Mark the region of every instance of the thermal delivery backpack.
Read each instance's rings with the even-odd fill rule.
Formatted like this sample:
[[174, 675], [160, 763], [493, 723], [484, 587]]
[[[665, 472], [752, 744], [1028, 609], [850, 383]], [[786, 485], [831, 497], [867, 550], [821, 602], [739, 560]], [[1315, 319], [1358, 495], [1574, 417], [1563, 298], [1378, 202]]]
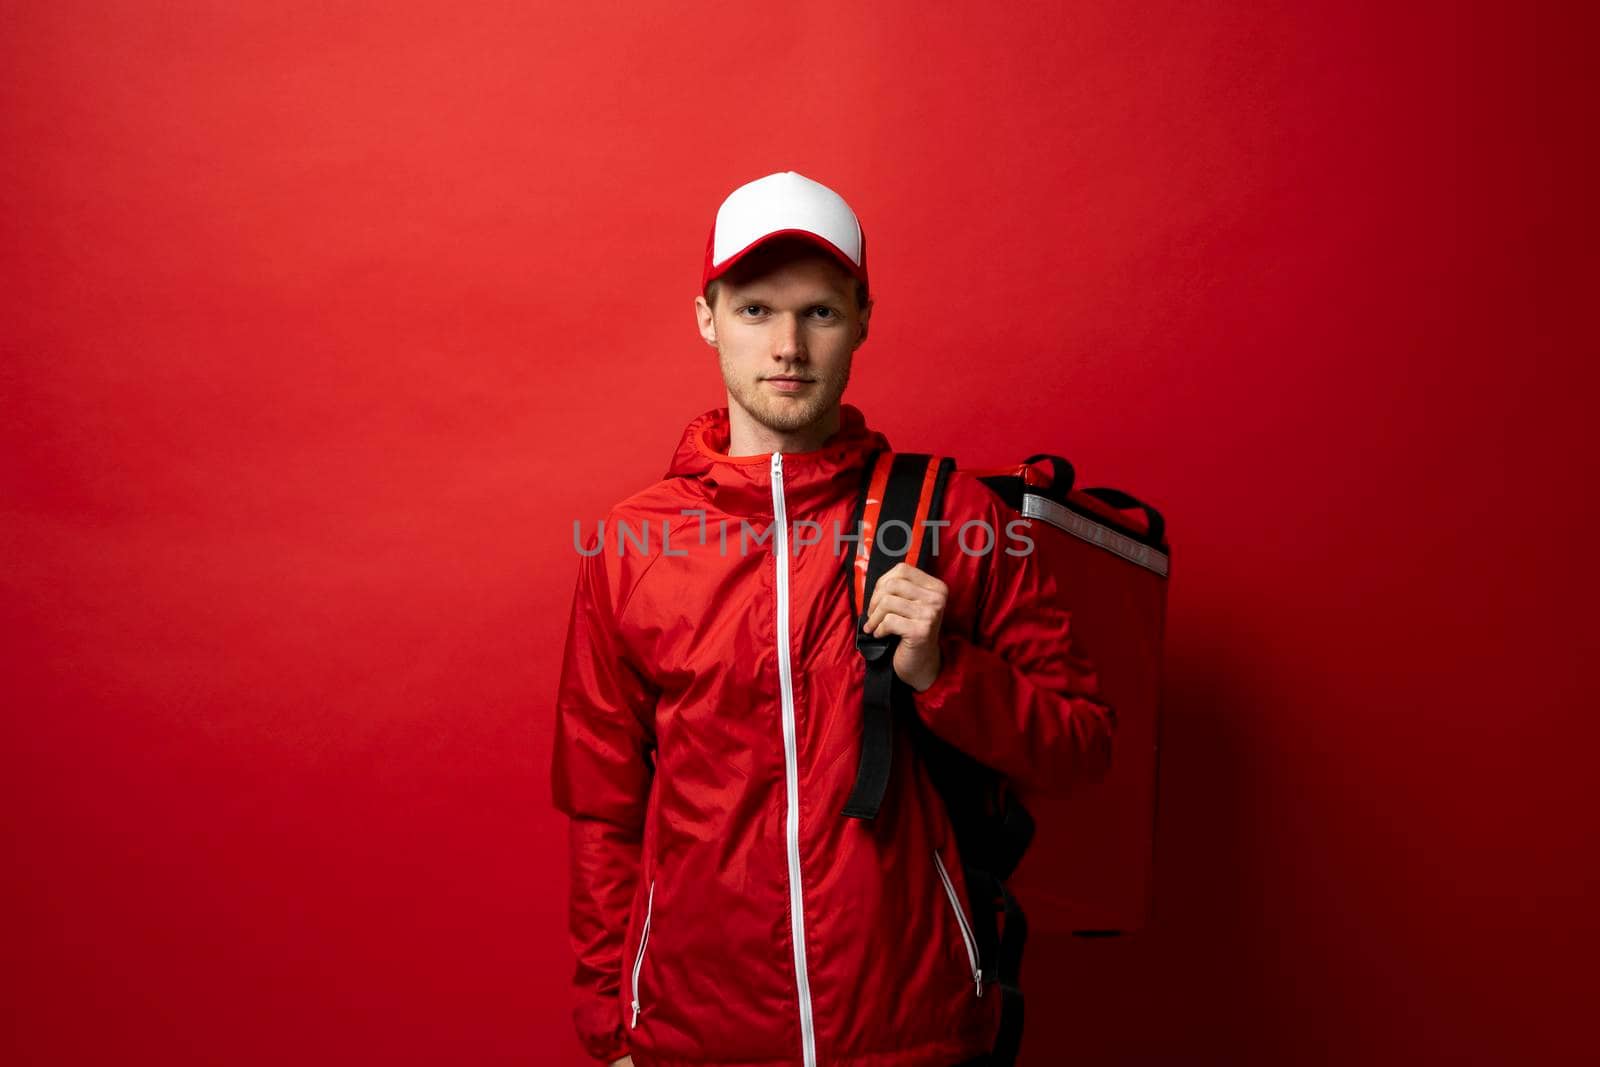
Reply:
[[1077, 488], [1075, 468], [1062, 456], [1036, 455], [1013, 467], [968, 469], [998, 495], [1015, 517], [1029, 520], [1028, 536], [1071, 615], [1071, 646], [1094, 662], [1102, 701], [1116, 716], [1112, 767], [1103, 779], [1031, 795], [930, 732], [915, 713], [910, 689], [893, 673], [892, 662], [898, 636], [873, 637], [864, 630], [865, 610], [879, 577], [902, 559], [931, 571], [931, 547], [925, 538], [897, 539], [897, 554], [872, 534], [896, 519], [915, 532], [928, 520], [961, 521], [942, 514], [944, 484], [956, 463], [948, 457], [881, 451], [868, 462], [851, 528], [860, 532], [851, 585], [856, 618], [856, 643], [865, 671], [861, 755], [855, 787], [842, 815], [866, 820], [876, 816], [887, 786], [893, 730], [906, 729], [948, 809], [976, 913], [970, 916], [984, 975], [994, 975], [1003, 997], [999, 1035], [989, 1061], [995, 1067], [1016, 1063], [1022, 1040], [1021, 952], [1029, 934], [1103, 936], [1138, 931], [1150, 911], [1159, 745], [1162, 649], [1171, 552], [1162, 515], [1148, 504], [1116, 488]]

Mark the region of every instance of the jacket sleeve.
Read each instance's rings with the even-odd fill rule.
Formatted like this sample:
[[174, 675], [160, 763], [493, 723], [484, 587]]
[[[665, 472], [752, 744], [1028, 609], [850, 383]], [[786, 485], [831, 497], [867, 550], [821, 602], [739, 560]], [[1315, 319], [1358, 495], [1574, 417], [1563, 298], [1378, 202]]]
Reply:
[[[1101, 692], [1093, 664], [1076, 649], [1071, 612], [1056, 577], [1041, 566], [1037, 553], [1008, 554], [1006, 548], [1020, 549], [1023, 545], [1006, 534], [1006, 524], [1018, 517], [984, 486], [983, 518], [996, 533], [991, 550], [980, 558], [977, 571], [981, 585], [972, 633], [947, 615], [940, 636], [941, 669], [932, 685], [912, 698], [920, 718], [937, 735], [1032, 793], [1065, 793], [1078, 783], [1099, 780], [1111, 766], [1116, 711], [1098, 699]], [[1038, 523], [1030, 523], [1029, 537], [1039, 537]]]
[[[616, 630], [614, 593], [603, 550], [582, 557], [564, 650], [558, 694], [551, 777], [554, 806], [569, 816], [569, 937], [576, 955], [573, 1016], [580, 1042], [589, 1055], [606, 1064], [629, 1053], [619, 998], [627, 923], [640, 868], [644, 821], [654, 769], [646, 753], [653, 745], [654, 690], [626, 660]], [[596, 536], [587, 549], [604, 548]]]

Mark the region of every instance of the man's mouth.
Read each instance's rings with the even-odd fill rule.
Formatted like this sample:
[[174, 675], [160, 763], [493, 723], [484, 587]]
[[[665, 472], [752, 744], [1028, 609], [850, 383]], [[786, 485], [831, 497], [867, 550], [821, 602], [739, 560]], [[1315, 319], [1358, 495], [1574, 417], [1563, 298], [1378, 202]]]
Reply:
[[813, 380], [797, 377], [777, 376], [763, 379], [780, 391], [789, 392], [798, 391]]

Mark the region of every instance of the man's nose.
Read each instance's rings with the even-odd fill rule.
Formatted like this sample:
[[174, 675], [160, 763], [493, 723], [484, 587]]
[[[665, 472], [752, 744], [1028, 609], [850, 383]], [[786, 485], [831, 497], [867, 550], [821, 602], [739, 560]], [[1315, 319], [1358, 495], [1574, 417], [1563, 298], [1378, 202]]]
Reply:
[[774, 357], [788, 359], [805, 357], [805, 351], [803, 331], [798, 316], [791, 313], [777, 315], [774, 322], [773, 351]]

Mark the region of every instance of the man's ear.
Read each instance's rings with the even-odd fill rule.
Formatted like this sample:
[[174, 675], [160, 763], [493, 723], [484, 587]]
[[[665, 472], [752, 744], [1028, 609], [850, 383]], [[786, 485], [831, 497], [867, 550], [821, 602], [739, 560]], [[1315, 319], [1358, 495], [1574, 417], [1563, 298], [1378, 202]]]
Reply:
[[874, 303], [870, 298], [866, 305], [862, 307], [860, 315], [858, 337], [855, 347], [859, 347], [867, 339], [869, 319]]
[[714, 312], [703, 295], [695, 297], [695, 305], [698, 329], [704, 341], [712, 347], [716, 347], [717, 341]]

